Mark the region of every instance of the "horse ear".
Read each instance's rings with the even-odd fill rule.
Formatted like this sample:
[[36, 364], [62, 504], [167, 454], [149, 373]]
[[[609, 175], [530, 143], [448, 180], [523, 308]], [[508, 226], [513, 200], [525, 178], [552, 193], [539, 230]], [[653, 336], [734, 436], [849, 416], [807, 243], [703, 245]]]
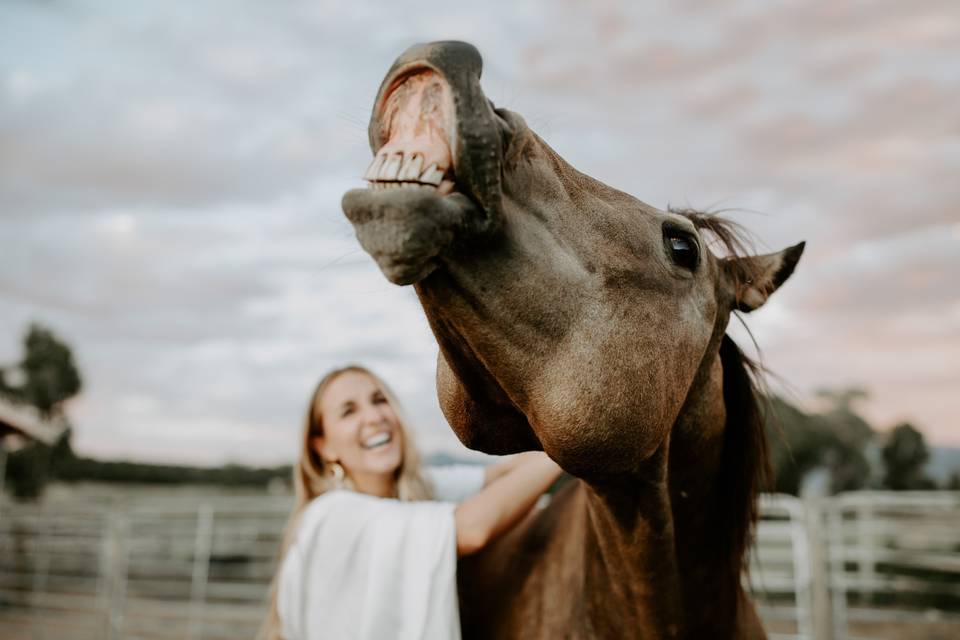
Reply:
[[805, 241], [776, 253], [762, 255], [731, 258], [725, 258], [721, 264], [723, 273], [734, 290], [734, 309], [746, 312], [752, 311], [763, 305], [772, 293], [782, 285], [792, 273], [805, 247]]

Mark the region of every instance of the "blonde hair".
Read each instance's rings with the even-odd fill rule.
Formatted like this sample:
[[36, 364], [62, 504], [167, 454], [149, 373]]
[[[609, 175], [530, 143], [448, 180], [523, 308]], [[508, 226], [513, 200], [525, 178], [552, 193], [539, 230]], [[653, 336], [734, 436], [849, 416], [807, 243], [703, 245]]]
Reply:
[[[329, 371], [319, 382], [310, 398], [300, 438], [300, 455], [292, 473], [295, 492], [295, 503], [284, 530], [277, 569], [270, 590], [267, 616], [258, 635], [258, 640], [282, 640], [281, 628], [277, 606], [279, 571], [285, 556], [294, 539], [302, 512], [310, 501], [337, 486], [337, 482], [330, 467], [320, 456], [313, 443], [314, 438], [323, 435], [322, 417], [317, 408], [319, 401], [331, 383], [341, 375], [351, 372], [363, 374], [369, 377], [386, 398], [397, 417], [400, 426], [402, 458], [396, 473], [397, 498], [404, 501], [428, 500], [433, 498], [429, 485], [422, 475], [420, 458], [414, 445], [407, 422], [396, 397], [385, 383], [367, 368], [357, 365], [348, 365]], [[346, 488], [354, 489], [348, 477], [343, 483]]]

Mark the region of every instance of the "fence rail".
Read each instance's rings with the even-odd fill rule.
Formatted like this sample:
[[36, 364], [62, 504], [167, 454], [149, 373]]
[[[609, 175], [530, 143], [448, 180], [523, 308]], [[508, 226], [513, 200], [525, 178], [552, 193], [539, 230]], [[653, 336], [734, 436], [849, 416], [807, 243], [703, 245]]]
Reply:
[[[290, 503], [289, 499], [224, 497], [151, 499], [131, 503], [89, 502], [30, 505], [5, 504], [0, 511], [0, 621], [5, 639], [63, 638], [225, 639], [253, 637], [260, 621]], [[806, 503], [789, 496], [763, 496], [761, 518], [745, 581], [773, 638], [924, 637], [917, 632], [924, 624], [948, 634], [934, 637], [960, 637], [960, 493], [855, 493]], [[914, 625], [909, 632], [892, 631], [895, 622]]]

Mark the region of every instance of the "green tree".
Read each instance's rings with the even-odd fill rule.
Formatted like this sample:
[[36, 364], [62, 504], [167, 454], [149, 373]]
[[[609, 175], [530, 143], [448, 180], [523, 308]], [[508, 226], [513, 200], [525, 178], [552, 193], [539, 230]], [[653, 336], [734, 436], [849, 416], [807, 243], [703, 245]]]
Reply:
[[867, 391], [855, 387], [832, 391], [821, 390], [818, 395], [832, 402], [832, 407], [816, 416], [822, 430], [830, 436], [831, 444], [824, 460], [831, 473], [832, 483], [832, 490], [836, 492], [858, 490], [865, 487], [870, 477], [870, 467], [864, 452], [865, 446], [875, 438], [875, 432], [857, 410], [856, 403], [868, 397]]
[[51, 464], [51, 447], [40, 442], [30, 442], [20, 449], [9, 455], [6, 467], [6, 480], [5, 485], [16, 498], [23, 500], [35, 499], [41, 496], [50, 476]]
[[923, 468], [929, 457], [929, 452], [922, 433], [908, 423], [902, 423], [894, 428], [882, 450], [882, 457], [885, 468], [883, 483], [885, 488], [893, 490], [926, 490], [935, 488], [935, 483], [923, 473]]
[[[37, 409], [47, 419], [64, 415], [63, 404], [82, 389], [81, 376], [75, 364], [70, 347], [50, 330], [38, 324], [31, 324], [23, 340], [23, 356], [16, 365], [0, 370], [0, 392], [12, 401], [29, 405]], [[41, 495], [54, 467], [61, 462], [65, 464], [73, 459], [69, 429], [53, 447], [39, 442], [30, 442], [9, 456], [6, 468], [6, 478], [12, 494], [20, 498], [35, 498]]]
[[836, 492], [860, 489], [867, 485], [871, 470], [864, 454], [864, 445], [871, 440], [874, 432], [870, 426], [854, 409], [854, 401], [864, 396], [862, 391], [854, 389], [836, 392], [821, 392], [822, 396], [830, 400], [832, 407], [821, 413], [807, 413], [782, 398], [774, 396], [768, 400], [767, 422], [768, 440], [771, 446], [771, 463], [774, 473], [774, 487], [776, 491], [798, 495], [806, 473], [818, 468], [826, 468], [830, 475], [830, 492]]
[[17, 368], [22, 372], [23, 380], [22, 384], [9, 387], [8, 393], [18, 400], [29, 404], [37, 409], [45, 416], [49, 417], [60, 409], [63, 402], [77, 394], [82, 389], [82, 381], [78, 370], [74, 362], [71, 348], [50, 330], [38, 324], [31, 324], [24, 339], [24, 355]]
[[951, 474], [944, 487], [947, 491], [960, 491], [960, 471], [956, 471]]
[[0, 396], [6, 397], [10, 397], [12, 394], [12, 390], [7, 382], [6, 377], [6, 371], [0, 366]]

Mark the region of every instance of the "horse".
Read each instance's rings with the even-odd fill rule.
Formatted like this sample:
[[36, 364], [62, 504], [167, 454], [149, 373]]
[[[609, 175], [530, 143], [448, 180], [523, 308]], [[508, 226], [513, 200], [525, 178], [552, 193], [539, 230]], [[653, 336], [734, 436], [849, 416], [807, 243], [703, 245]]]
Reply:
[[345, 193], [341, 205], [361, 244], [391, 283], [413, 286], [439, 346], [436, 383], [441, 408], [452, 429], [466, 446], [495, 455], [542, 449], [574, 478], [549, 503], [485, 552], [462, 559], [458, 568], [462, 626], [465, 638], [763, 638], [766, 634], [741, 581], [765, 468], [766, 441], [750, 361], [726, 333], [731, 313], [757, 310], [792, 274], [805, 244], [768, 254], [752, 255], [735, 225], [718, 217], [686, 210], [661, 210], [575, 170], [528, 127], [520, 115], [494, 105], [479, 87], [483, 61], [475, 47], [459, 41], [413, 45], [396, 60], [379, 87], [368, 130], [374, 159], [364, 176], [370, 186]]

